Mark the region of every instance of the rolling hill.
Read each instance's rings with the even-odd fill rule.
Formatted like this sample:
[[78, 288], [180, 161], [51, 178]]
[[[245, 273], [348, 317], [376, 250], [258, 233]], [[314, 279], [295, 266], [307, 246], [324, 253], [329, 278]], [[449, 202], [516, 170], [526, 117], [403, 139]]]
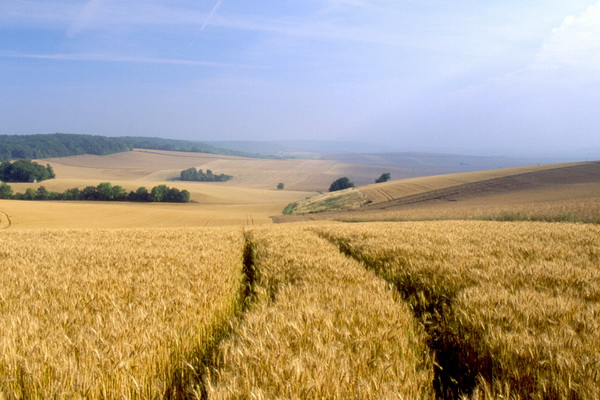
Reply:
[[526, 218], [543, 219], [552, 216], [566, 218], [570, 213], [572, 218], [586, 220], [600, 220], [600, 162], [555, 164], [413, 178], [371, 185], [325, 194], [298, 202], [292, 213], [304, 215], [277, 217], [277, 222], [321, 219], [373, 221], [378, 220], [489, 218]]
[[[107, 155], [84, 155], [38, 160], [41, 164], [51, 164], [58, 178], [38, 184], [19, 183], [11, 185], [16, 193], [43, 185], [50, 191], [62, 192], [73, 187], [82, 188], [108, 181], [128, 191], [162, 184], [188, 190], [193, 203], [184, 205], [76, 202], [32, 202], [0, 200], [0, 227], [15, 229], [62, 228], [165, 227], [264, 224], [311, 220], [370, 221], [389, 220], [489, 218], [544, 218], [550, 216], [588, 221], [600, 221], [600, 163], [578, 163], [543, 165], [411, 178], [361, 186], [353, 190], [322, 194], [334, 180], [341, 176], [348, 176], [359, 185], [363, 182], [371, 182], [384, 171], [392, 172], [392, 177], [407, 176], [424, 170], [408, 170], [405, 164], [388, 165], [356, 163], [321, 159], [263, 159], [198, 153], [135, 149], [131, 151]], [[183, 182], [178, 180], [180, 171], [192, 167], [233, 175], [233, 179], [223, 183]], [[305, 215], [281, 216], [282, 211], [289, 203], [296, 203], [296, 213]], [[285, 190], [275, 190], [279, 182], [285, 183]]]

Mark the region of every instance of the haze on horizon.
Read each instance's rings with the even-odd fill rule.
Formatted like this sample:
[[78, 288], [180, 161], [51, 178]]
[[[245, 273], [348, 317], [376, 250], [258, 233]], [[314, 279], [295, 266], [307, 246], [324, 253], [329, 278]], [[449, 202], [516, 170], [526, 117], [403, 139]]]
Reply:
[[142, 2], [129, 0], [3, 0], [0, 5], [0, 134], [27, 134], [60, 132], [118, 136], [152, 136], [203, 141], [224, 140], [349, 140], [385, 144], [390, 150], [447, 152], [492, 155], [559, 154], [576, 152], [600, 155], [600, 0], [507, 0], [473, 1], [322, 0], [245, 2], [229, 0], [150, 0]]

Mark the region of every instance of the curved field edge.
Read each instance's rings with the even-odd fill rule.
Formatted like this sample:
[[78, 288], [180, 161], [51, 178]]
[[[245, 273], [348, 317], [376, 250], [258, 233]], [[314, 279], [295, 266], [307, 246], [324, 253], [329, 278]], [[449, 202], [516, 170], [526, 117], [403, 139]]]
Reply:
[[415, 316], [427, 330], [436, 365], [435, 383], [438, 395], [443, 398], [541, 398], [596, 399], [599, 394], [600, 378], [597, 373], [597, 366], [600, 361], [600, 263], [600, 228], [591, 225], [475, 222], [434, 222], [429, 223], [377, 224], [356, 224], [352, 228], [320, 226], [316, 231], [339, 247], [340, 251], [354, 258], [395, 286], [397, 290], [411, 306]]
[[239, 229], [165, 230], [78, 230], [23, 232], [5, 232], [0, 243], [0, 256], [4, 267], [0, 277], [0, 323], [5, 327], [0, 335], [3, 350], [0, 360], [0, 394], [9, 398], [83, 397], [88, 398], [175, 398], [204, 397], [204, 384], [206, 373], [214, 359], [218, 343], [229, 332], [232, 320], [239, 316], [246, 303], [249, 280], [245, 265], [245, 241]]

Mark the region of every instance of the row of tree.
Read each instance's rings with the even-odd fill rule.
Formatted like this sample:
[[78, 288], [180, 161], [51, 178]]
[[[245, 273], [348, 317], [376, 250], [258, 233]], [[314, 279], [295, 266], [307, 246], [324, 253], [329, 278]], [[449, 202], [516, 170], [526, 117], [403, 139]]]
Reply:
[[54, 178], [55, 174], [50, 164], [45, 167], [29, 160], [18, 160], [12, 163], [7, 161], [0, 163], [0, 181], [5, 182], [37, 182]]
[[86, 154], [105, 155], [122, 152], [130, 151], [134, 148], [177, 151], [196, 152], [216, 154], [256, 157], [256, 155], [221, 148], [203, 143], [181, 140], [144, 137], [111, 137], [76, 134], [56, 133], [52, 134], [18, 135], [0, 135], [0, 161], [6, 161], [20, 159], [37, 159], [78, 155]]
[[5, 161], [17, 159], [37, 159], [55, 157], [60, 157], [84, 154], [104, 155], [128, 151], [132, 149], [131, 145], [125, 141], [101, 136], [55, 133], [57, 134], [17, 135], [0, 135], [0, 161]]
[[140, 187], [135, 191], [128, 192], [119, 185], [113, 185], [108, 182], [103, 182], [96, 186], [88, 186], [81, 190], [77, 188], [68, 189], [62, 193], [50, 191], [43, 186], [41, 186], [36, 190], [29, 188], [23, 193], [13, 193], [12, 187], [5, 183], [0, 183], [0, 199], [27, 200], [63, 200], [74, 201], [78, 200], [89, 201], [119, 201], [142, 202], [159, 202], [188, 203], [190, 200], [190, 193], [186, 190], [180, 190], [176, 188], [171, 188], [165, 185], [159, 185], [154, 187], [149, 191], [144, 187]]
[[205, 173], [202, 169], [198, 170], [195, 168], [190, 168], [180, 172], [180, 179], [184, 181], [191, 181], [214, 182], [223, 182], [228, 180], [232, 178], [232, 175], [220, 174], [214, 174], [209, 168]]

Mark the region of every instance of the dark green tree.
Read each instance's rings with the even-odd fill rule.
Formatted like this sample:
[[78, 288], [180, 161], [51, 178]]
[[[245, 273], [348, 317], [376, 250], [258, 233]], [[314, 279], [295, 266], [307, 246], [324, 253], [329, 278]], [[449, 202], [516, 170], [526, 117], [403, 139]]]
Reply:
[[0, 182], [0, 199], [11, 199], [13, 196], [13, 190], [11, 186], [3, 182]]
[[147, 189], [144, 187], [139, 187], [135, 192], [131, 192], [129, 195], [129, 199], [130, 201], [143, 202], [150, 202], [151, 200], [151, 196]]
[[279, 190], [283, 190], [285, 188], [285, 184], [280, 182], [280, 183], [277, 184], [277, 189]]
[[49, 200], [50, 198], [50, 193], [44, 186], [40, 186], [37, 190], [35, 196], [35, 200]]
[[380, 177], [375, 180], [375, 183], [380, 183], [389, 181], [391, 177], [390, 173], [386, 172], [387, 173], [383, 173]]
[[151, 201], [156, 202], [163, 202], [167, 193], [168, 189], [169, 188], [165, 185], [160, 185], [153, 187], [151, 191]]
[[27, 188], [23, 197], [26, 200], [34, 200], [36, 196], [36, 192], [35, 190], [31, 188]]
[[343, 177], [336, 180], [330, 185], [329, 192], [337, 191], [354, 187], [355, 185], [347, 177]]
[[97, 199], [103, 201], [108, 201], [113, 199], [112, 184], [108, 182], [103, 182], [99, 184], [98, 183], [96, 190], [97, 195]]
[[99, 200], [97, 191], [96, 187], [92, 186], [86, 186], [81, 192], [81, 200], [86, 200], [90, 201]]
[[82, 197], [81, 191], [77, 188], [70, 188], [72, 189], [67, 189], [63, 194], [62, 196], [63, 200], [81, 200], [81, 195]]
[[127, 192], [121, 186], [117, 185], [116, 185], [112, 187], [111, 192], [111, 200], [116, 201], [123, 201], [127, 200]]

